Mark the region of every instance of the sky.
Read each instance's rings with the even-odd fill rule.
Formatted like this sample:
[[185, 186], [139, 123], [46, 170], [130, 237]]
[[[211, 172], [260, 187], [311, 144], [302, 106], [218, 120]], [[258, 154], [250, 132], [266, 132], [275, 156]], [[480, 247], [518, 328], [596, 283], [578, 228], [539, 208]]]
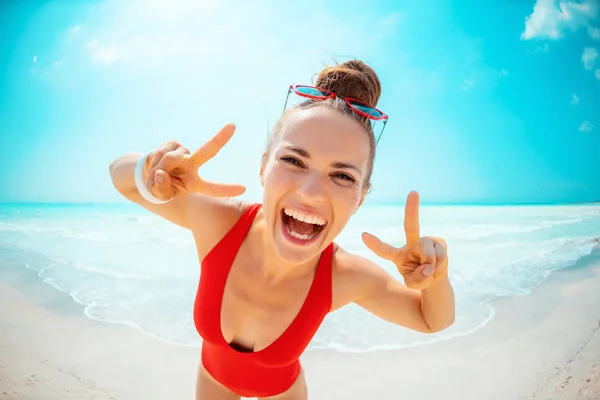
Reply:
[[423, 203], [465, 202], [474, 203], [586, 202], [600, 200], [600, 3], [596, 1], [516, 1], [468, 0], [374, 1], [368, 6], [362, 0], [328, 1], [308, 0], [300, 2], [223, 0], [145, 0], [33, 1], [0, 1], [0, 154], [4, 167], [0, 177], [0, 202], [124, 202], [111, 185], [108, 164], [124, 153], [150, 151], [168, 140], [176, 140], [194, 151], [228, 121], [237, 124], [236, 135], [220, 154], [199, 171], [206, 178], [247, 185], [246, 199], [260, 200], [259, 165], [268, 131], [280, 115], [289, 84], [310, 84], [323, 66], [350, 59], [361, 59], [373, 67], [379, 76], [384, 90], [378, 106], [391, 117], [378, 146], [371, 192], [366, 203], [403, 202], [409, 190], [419, 190]]

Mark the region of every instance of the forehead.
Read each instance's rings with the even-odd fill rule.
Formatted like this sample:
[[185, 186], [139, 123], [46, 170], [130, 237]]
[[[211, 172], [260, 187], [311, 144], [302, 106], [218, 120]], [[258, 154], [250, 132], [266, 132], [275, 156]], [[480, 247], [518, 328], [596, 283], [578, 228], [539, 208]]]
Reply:
[[358, 164], [368, 161], [370, 150], [370, 143], [367, 131], [354, 119], [339, 112], [323, 107], [316, 107], [310, 109], [296, 111], [289, 115], [281, 129], [278, 147], [291, 145], [303, 148], [312, 156], [320, 156], [341, 159], [350, 159]]

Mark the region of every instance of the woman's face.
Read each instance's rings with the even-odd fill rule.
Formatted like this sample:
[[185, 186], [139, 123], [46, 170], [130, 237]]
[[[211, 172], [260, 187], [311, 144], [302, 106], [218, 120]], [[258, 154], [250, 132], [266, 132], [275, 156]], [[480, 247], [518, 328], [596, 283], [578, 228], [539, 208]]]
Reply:
[[355, 119], [322, 106], [309, 109], [296, 111], [287, 116], [280, 130], [273, 139], [270, 149], [261, 166], [261, 179], [264, 189], [263, 205], [268, 233], [278, 255], [281, 259], [294, 264], [301, 264], [309, 261], [319, 254], [334, 240], [363, 201], [366, 193], [365, 179], [369, 163], [370, 146], [367, 132]]

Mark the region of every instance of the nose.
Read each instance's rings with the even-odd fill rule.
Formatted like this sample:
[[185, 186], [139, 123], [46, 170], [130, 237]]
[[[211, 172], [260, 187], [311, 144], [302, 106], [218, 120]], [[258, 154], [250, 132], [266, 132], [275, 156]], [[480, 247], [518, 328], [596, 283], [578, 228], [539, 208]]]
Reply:
[[326, 197], [326, 183], [324, 177], [319, 173], [314, 172], [306, 174], [299, 182], [297, 193], [302, 197], [308, 202], [318, 202], [323, 201]]

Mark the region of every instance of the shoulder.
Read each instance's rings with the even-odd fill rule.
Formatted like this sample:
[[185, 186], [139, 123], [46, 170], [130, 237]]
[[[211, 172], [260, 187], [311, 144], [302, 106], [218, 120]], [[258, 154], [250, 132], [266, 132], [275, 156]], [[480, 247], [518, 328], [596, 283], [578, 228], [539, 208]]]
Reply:
[[356, 301], [387, 284], [392, 277], [388, 272], [374, 262], [364, 257], [354, 254], [348, 252], [336, 244], [334, 246], [334, 256], [332, 268], [333, 282], [333, 298], [334, 308], [339, 308], [349, 303]]
[[194, 236], [200, 259], [203, 259], [206, 254], [229, 232], [247, 210], [254, 203], [249, 203], [237, 198], [215, 198], [199, 195], [195, 195], [190, 204], [189, 217], [190, 228]]

